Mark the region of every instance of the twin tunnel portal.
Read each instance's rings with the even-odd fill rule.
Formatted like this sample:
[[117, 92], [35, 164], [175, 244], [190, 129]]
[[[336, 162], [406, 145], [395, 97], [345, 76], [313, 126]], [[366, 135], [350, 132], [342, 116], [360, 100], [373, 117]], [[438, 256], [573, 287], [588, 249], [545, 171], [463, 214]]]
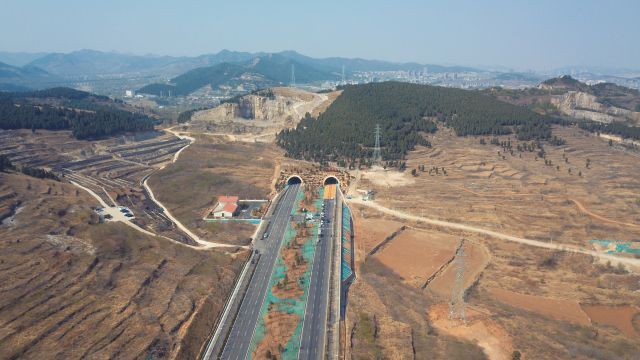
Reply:
[[[301, 176], [297, 175], [292, 175], [288, 177], [286, 181], [286, 185], [301, 184], [303, 183]], [[334, 185], [332, 184], [338, 185], [340, 184], [338, 179], [334, 176], [328, 176], [324, 178], [323, 183], [324, 186], [329, 185]]]

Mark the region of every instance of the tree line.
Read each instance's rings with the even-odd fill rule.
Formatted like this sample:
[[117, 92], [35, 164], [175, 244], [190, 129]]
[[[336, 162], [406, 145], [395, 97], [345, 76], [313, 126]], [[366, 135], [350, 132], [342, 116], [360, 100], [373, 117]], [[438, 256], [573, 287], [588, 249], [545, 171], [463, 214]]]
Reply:
[[15, 170], [19, 171], [24, 174], [33, 177], [43, 179], [50, 179], [60, 181], [60, 178], [54, 173], [50, 171], [41, 168], [25, 167], [16, 167], [10, 160], [6, 155], [0, 155], [0, 172], [6, 172], [11, 170]]
[[617, 135], [625, 139], [640, 140], [640, 127], [636, 127], [627, 125], [623, 123], [616, 122], [608, 123], [602, 123], [591, 121], [581, 121], [577, 123], [581, 129], [589, 131], [595, 133], [604, 133], [608, 134]]
[[[0, 98], [0, 129], [22, 129], [71, 130], [77, 139], [97, 138], [123, 132], [147, 131], [153, 129], [155, 124], [154, 120], [145, 115], [114, 108], [109, 106], [86, 101], [77, 91], [69, 89], [72, 96], [68, 103], [60, 105], [52, 105], [44, 101], [34, 101], [33, 99], [43, 98], [47, 93], [43, 93], [41, 97], [37, 96], [31, 97], [24, 94], [13, 95], [13, 93], [3, 94]], [[36, 92], [31, 94], [38, 95], [42, 92]], [[57, 90], [54, 94], [59, 94], [61, 90]]]

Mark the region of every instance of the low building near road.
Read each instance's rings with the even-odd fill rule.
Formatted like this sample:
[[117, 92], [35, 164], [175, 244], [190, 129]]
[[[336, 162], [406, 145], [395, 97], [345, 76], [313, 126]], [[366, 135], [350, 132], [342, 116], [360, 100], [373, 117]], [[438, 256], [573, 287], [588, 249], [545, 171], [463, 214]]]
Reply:
[[239, 200], [238, 196], [219, 196], [217, 204], [212, 211], [213, 217], [216, 218], [230, 218], [238, 214], [238, 200]]

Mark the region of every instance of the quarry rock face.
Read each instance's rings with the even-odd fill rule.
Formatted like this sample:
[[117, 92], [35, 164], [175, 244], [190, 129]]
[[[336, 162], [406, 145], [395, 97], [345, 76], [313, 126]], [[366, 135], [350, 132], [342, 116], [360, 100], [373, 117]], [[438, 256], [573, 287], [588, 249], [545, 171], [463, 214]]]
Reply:
[[235, 119], [270, 121], [280, 121], [287, 117], [295, 114], [291, 106], [296, 100], [277, 95], [273, 98], [262, 96], [252, 95], [248, 95], [239, 99], [238, 103], [225, 103], [215, 108], [199, 112], [194, 115], [194, 120], [204, 120], [231, 121]]
[[249, 95], [240, 99], [239, 104], [231, 104], [235, 106], [234, 116], [246, 119], [263, 120], [271, 120], [279, 118], [285, 115], [285, 108], [290, 102], [289, 100], [281, 96], [277, 96], [273, 99], [263, 96]]
[[562, 95], [552, 96], [551, 103], [560, 109], [563, 114], [580, 119], [586, 119], [606, 123], [610, 123], [614, 121], [623, 121], [626, 119], [636, 120], [640, 119], [639, 113], [613, 106], [608, 106], [597, 101], [597, 97], [588, 93], [576, 91], [570, 91]]

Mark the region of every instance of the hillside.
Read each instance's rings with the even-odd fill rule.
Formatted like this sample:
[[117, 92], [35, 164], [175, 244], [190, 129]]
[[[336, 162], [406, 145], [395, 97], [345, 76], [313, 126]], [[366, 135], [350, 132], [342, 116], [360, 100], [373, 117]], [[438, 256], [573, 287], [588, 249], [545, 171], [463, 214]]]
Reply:
[[432, 73], [473, 71], [481, 71], [475, 68], [459, 66], [446, 66], [430, 64], [408, 63], [398, 63], [387, 61], [356, 58], [333, 57], [323, 58], [314, 58], [300, 54], [294, 51], [284, 51], [276, 54], [316, 68], [328, 72], [340, 74], [344, 65], [345, 72], [349, 73], [361, 71], [423, 71], [425, 67]]
[[317, 119], [307, 116], [292, 130], [286, 129], [278, 134], [277, 141], [291, 157], [317, 161], [345, 161], [362, 163], [372, 156], [373, 134], [376, 123], [381, 126], [382, 159], [389, 161], [403, 159], [405, 154], [417, 145], [430, 145], [421, 133], [436, 132], [436, 120], [454, 129], [458, 136], [473, 135], [491, 135], [516, 133], [520, 140], [547, 139], [551, 137], [549, 123], [556, 120], [541, 116], [529, 110], [496, 100], [472, 91], [449, 88], [393, 82], [387, 82], [345, 87], [343, 92], [324, 113], [320, 114]]
[[123, 132], [142, 131], [152, 130], [155, 124], [154, 120], [145, 115], [137, 113], [127, 106], [119, 102], [114, 101], [109, 98], [67, 88], [54, 88], [46, 90], [27, 92], [0, 93], [0, 129], [29, 129], [72, 130], [75, 137], [80, 139], [107, 136]]
[[44, 83], [57, 80], [55, 76], [38, 67], [31, 65], [27, 65], [19, 67], [0, 62], [0, 89], [6, 89], [2, 91], [5, 91], [13, 89], [26, 88], [40, 85]]
[[604, 123], [622, 122], [634, 125], [640, 124], [640, 94], [638, 90], [628, 88], [611, 83], [601, 83], [593, 85], [588, 85], [568, 76], [563, 76], [558, 78], [548, 79], [534, 88], [520, 90], [497, 88], [489, 89], [482, 91], [503, 101], [518, 105], [526, 106], [539, 113], [544, 114], [561, 115], [577, 119], [584, 119]]
[[309, 66], [278, 55], [271, 54], [254, 58], [249, 61], [241, 63], [223, 63], [208, 67], [194, 69], [172, 79], [169, 84], [150, 84], [138, 90], [138, 92], [156, 95], [167, 94], [171, 91], [171, 95], [187, 95], [205, 86], [216, 88], [223, 86], [235, 87], [240, 86], [247, 88], [262, 88], [291, 83], [291, 66], [295, 68], [296, 81], [300, 83], [306, 83], [323, 80], [332, 79], [333, 75], [321, 71]]

